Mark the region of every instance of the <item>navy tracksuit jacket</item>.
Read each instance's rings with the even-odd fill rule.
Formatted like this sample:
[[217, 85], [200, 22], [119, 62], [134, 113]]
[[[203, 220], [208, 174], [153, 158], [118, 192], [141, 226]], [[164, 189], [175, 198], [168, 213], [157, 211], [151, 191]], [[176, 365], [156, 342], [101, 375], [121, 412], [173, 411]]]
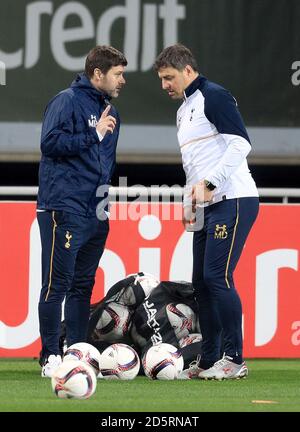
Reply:
[[119, 135], [120, 119], [113, 105], [108, 113], [116, 118], [117, 124], [112, 134], [107, 133], [100, 143], [95, 127], [109, 100], [108, 96], [94, 88], [85, 74], [79, 74], [69, 88], [61, 92], [50, 101], [45, 111], [41, 139], [41, 150], [42, 154], [39, 172], [39, 190], [37, 204], [37, 215], [40, 229], [42, 249], [42, 286], [39, 305], [40, 330], [42, 342], [41, 363], [51, 354], [60, 354], [59, 343], [62, 302], [65, 298], [65, 317], [68, 345], [86, 340], [91, 294], [99, 261], [103, 252], [109, 229], [108, 219], [96, 217], [97, 206], [104, 197], [97, 197], [96, 193], [99, 186], [109, 186], [115, 165], [117, 140]]

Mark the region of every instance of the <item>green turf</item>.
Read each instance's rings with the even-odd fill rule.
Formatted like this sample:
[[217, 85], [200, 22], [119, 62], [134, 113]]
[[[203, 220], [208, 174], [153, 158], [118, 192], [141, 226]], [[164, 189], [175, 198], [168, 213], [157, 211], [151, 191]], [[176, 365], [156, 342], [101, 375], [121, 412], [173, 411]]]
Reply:
[[[246, 412], [258, 412], [293, 411], [300, 412], [300, 360], [251, 360], [247, 361], [251, 373], [247, 379], [227, 381], [203, 381], [199, 380], [179, 381], [152, 381], [144, 377], [139, 377], [132, 381], [108, 381], [98, 380], [95, 394], [89, 400], [66, 400], [58, 399], [52, 391], [50, 379], [40, 377], [40, 368], [36, 360], [24, 359], [0, 359], [0, 412], [45, 412], [49, 411], [54, 412], [132, 412], [206, 412], [210, 411], [223, 412], [233, 411]], [[272, 403], [262, 402], [256, 403], [252, 401], [272, 401]]]

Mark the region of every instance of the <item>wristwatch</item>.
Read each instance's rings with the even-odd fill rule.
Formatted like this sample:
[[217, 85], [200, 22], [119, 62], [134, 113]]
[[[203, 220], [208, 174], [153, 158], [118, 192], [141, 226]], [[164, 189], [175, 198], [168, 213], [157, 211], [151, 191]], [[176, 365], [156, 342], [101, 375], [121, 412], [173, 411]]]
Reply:
[[208, 180], [204, 180], [204, 181], [206, 188], [210, 191], [212, 191], [217, 187]]

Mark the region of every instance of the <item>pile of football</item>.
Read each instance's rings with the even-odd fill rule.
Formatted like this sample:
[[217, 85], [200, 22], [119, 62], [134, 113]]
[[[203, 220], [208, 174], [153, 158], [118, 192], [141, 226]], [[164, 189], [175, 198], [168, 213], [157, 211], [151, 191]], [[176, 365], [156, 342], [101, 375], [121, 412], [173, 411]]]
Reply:
[[166, 312], [168, 320], [177, 338], [180, 349], [168, 343], [161, 343], [152, 346], [142, 355], [141, 360], [133, 347], [123, 343], [125, 337], [129, 332], [138, 335], [131, 319], [133, 312], [132, 306], [136, 304], [140, 297], [147, 297], [160, 282], [150, 274], [140, 273], [135, 275], [134, 283], [124, 291], [121, 301], [114, 294], [99, 312], [95, 328], [95, 336], [97, 340], [111, 343], [107, 348], [100, 352], [94, 345], [84, 342], [74, 344], [65, 349], [62, 363], [56, 370], [51, 379], [52, 388], [56, 396], [63, 399], [88, 399], [95, 393], [98, 379], [107, 380], [133, 380], [143, 370], [146, 377], [152, 380], [173, 380], [178, 378], [183, 370], [184, 362], [181, 349], [193, 343], [201, 341], [202, 337], [198, 327], [195, 313], [188, 305], [180, 303], [171, 303], [166, 305]]
[[121, 343], [114, 344], [105, 349], [102, 354], [93, 345], [83, 342], [69, 346], [64, 354], [62, 363], [56, 370], [53, 375], [51, 381], [52, 389], [58, 398], [88, 399], [95, 393], [97, 382], [97, 378], [109, 379], [132, 380], [138, 375], [140, 367], [140, 360], [138, 355], [134, 349], [128, 345]]

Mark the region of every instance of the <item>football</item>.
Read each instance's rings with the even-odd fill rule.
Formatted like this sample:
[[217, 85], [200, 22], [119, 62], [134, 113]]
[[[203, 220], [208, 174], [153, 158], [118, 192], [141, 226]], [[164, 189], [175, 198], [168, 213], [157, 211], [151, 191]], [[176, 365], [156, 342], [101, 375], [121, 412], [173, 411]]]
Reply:
[[131, 380], [135, 378], [138, 374], [140, 367], [140, 360], [138, 355], [134, 349], [128, 345], [120, 343], [116, 343], [109, 346], [102, 352], [101, 357], [100, 373], [104, 379], [110, 379]]
[[134, 285], [135, 285], [139, 284], [143, 290], [144, 292], [145, 297], [146, 297], [150, 294], [152, 290], [158, 286], [160, 282], [155, 276], [149, 273], [139, 272], [141, 273], [131, 274], [127, 275], [127, 277], [131, 276], [135, 276]]
[[111, 302], [106, 304], [104, 309], [96, 325], [95, 332], [96, 337], [100, 340], [115, 342], [121, 341], [125, 335], [129, 330], [131, 322], [130, 323], [131, 313], [129, 308], [124, 305], [115, 302]]
[[177, 304], [171, 303], [166, 306], [166, 310], [169, 321], [175, 332], [177, 339], [179, 340], [186, 336], [190, 333], [196, 330], [196, 316], [194, 312], [188, 305], [180, 303]]
[[153, 346], [147, 350], [143, 357], [142, 362], [145, 374], [148, 378], [160, 380], [170, 380], [177, 379], [179, 374], [183, 371], [184, 361], [182, 355], [178, 349], [174, 346], [170, 344], [166, 343], [161, 343], [161, 344]]
[[158, 286], [160, 282], [156, 277], [151, 274], [147, 273], [140, 273], [142, 274], [138, 274], [136, 279], [135, 282], [136, 283], [138, 282], [141, 286], [145, 294], [145, 298], [146, 297], [150, 294], [152, 290]]
[[69, 360], [61, 363], [52, 376], [51, 381], [52, 388], [57, 397], [64, 399], [68, 398], [81, 399], [86, 399], [92, 396], [96, 389], [97, 381], [95, 373], [91, 366], [84, 362], [79, 360]]
[[99, 362], [100, 364], [101, 355], [97, 348], [90, 344], [85, 342], [81, 342], [72, 345], [65, 350], [63, 358], [63, 362], [71, 360], [79, 360], [84, 362], [91, 366], [97, 376], [99, 372], [100, 368]]
[[202, 341], [202, 337], [201, 333], [190, 333], [190, 334], [186, 336], [179, 340], [179, 345], [182, 349], [183, 348], [193, 343], [200, 342]]

